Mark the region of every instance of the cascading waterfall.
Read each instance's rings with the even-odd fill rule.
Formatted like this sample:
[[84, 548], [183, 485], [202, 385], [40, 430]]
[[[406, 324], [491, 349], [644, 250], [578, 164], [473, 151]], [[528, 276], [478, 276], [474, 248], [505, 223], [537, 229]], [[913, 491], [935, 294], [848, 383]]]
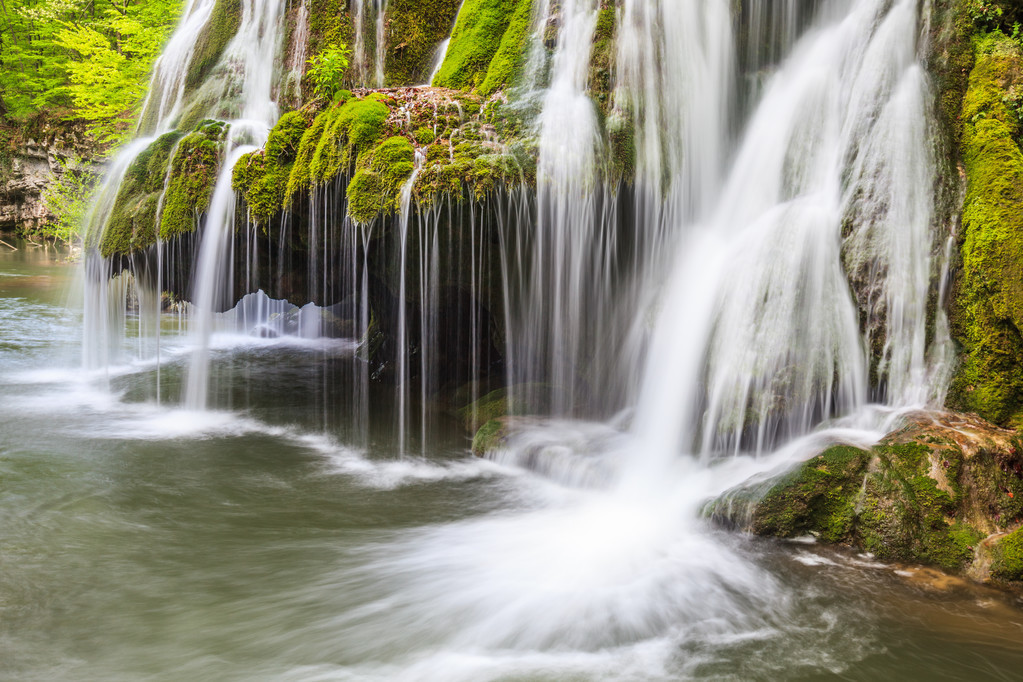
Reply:
[[[354, 28], [353, 64], [359, 85], [372, 83], [380, 89], [384, 84], [385, 38], [384, 32], [387, 7], [387, 0], [352, 0], [352, 13]], [[366, 41], [366, 20], [371, 17], [374, 23], [372, 64], [370, 64]]]
[[[928, 363], [926, 301], [937, 271], [931, 255], [939, 241], [930, 233], [933, 167], [926, 142], [927, 86], [916, 57], [918, 6], [913, 0], [895, 3], [871, 1], [856, 2], [845, 16], [837, 16], [837, 3], [798, 44], [767, 85], [762, 99], [746, 130], [717, 206], [680, 247], [673, 281], [661, 300], [636, 427], [651, 449], [666, 458], [681, 450], [712, 453], [749, 447], [759, 452], [806, 432], [831, 415], [851, 413], [867, 403], [870, 334], [882, 336], [884, 349], [876, 370], [889, 388], [883, 398], [893, 406], [920, 405], [940, 397], [946, 338], [938, 335], [933, 342], [934, 360]], [[855, 297], [843, 267], [843, 251], [853, 273], [865, 269], [872, 315], [884, 310], [887, 326], [861, 334]], [[843, 227], [856, 226], [843, 242]]]

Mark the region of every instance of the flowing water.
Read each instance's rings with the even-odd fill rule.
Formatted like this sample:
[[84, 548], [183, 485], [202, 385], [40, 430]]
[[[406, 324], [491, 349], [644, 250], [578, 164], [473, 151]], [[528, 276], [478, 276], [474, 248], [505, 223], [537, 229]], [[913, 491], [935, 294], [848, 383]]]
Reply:
[[[769, 469], [815, 443], [800, 443], [772, 458], [736, 459], [711, 469], [678, 461], [673, 494], [650, 503], [610, 494], [591, 484], [467, 456], [465, 436], [455, 423], [435, 430], [422, 457], [400, 457], [391, 418], [393, 394], [372, 395], [368, 424], [359, 424], [343, 398], [354, 358], [352, 344], [293, 335], [270, 338], [228, 333], [213, 334], [209, 409], [199, 413], [175, 406], [194, 338], [177, 332], [177, 315], [164, 312], [163, 407], [153, 399], [157, 369], [152, 362], [127, 362], [97, 373], [78, 366], [80, 316], [68, 295], [77, 271], [45, 251], [24, 249], [0, 254], [0, 404], [0, 677], [12, 680], [341, 680], [1016, 679], [1023, 660], [1023, 609], [1004, 595], [912, 569], [879, 564], [868, 557], [798, 543], [781, 545], [715, 530], [687, 512], [697, 500], [756, 470]], [[576, 443], [586, 454], [564, 452], [568, 471], [579, 473], [579, 459], [614, 467], [623, 434], [606, 424], [563, 423], [559, 443]], [[361, 427], [369, 427], [366, 445], [355, 444]], [[125, 323], [132, 329], [141, 321], [131, 312]]]
[[[158, 65], [140, 131], [154, 135], [173, 127], [182, 110], [209, 95], [207, 114], [230, 121], [224, 165], [202, 227], [189, 306], [162, 312], [158, 292], [124, 274], [108, 283], [110, 264], [86, 258], [84, 301], [66, 300], [73, 271], [35, 250], [1, 254], [0, 480], [3, 671], [15, 679], [864, 679], [1010, 679], [1023, 661], [1023, 613], [1014, 599], [943, 577], [805, 543], [783, 545], [725, 533], [699, 516], [704, 502], [752, 477], [778, 473], [836, 441], [868, 446], [897, 424], [902, 412], [941, 404], [950, 362], [947, 322], [926, 300], [945, 284], [948, 235], [935, 229], [924, 33], [916, 0], [822, 0], [818, 2], [623, 0], [610, 116], [603, 123], [588, 91], [590, 49], [599, 21], [598, 3], [586, 0], [537, 1], [527, 76], [515, 96], [536, 109], [537, 192], [497, 191], [494, 211], [444, 198], [428, 209], [411, 202], [415, 173], [403, 189], [400, 216], [385, 226], [399, 273], [394, 317], [393, 388], [372, 382], [357, 343], [369, 330], [369, 245], [377, 227], [352, 224], [334, 187], [308, 196], [308, 298], [330, 307], [297, 307], [253, 292], [231, 311], [235, 263], [274, 262], [280, 280], [288, 259], [249, 224], [244, 255], [237, 259], [230, 163], [263, 142], [279, 112], [273, 94], [285, 6], [272, 0], [245, 3], [239, 32], [194, 101], [182, 90], [193, 43], [210, 7], [195, 0]], [[543, 411], [490, 460], [472, 459], [462, 423], [430, 405], [444, 359], [468, 357], [470, 398], [479, 398], [492, 344], [486, 297], [504, 317], [504, 379]], [[356, 76], [383, 83], [386, 0], [353, 3]], [[637, 151], [634, 189], [608, 187], [606, 128], [629, 129]], [[102, 224], [127, 166], [152, 138], [140, 138], [114, 164], [92, 222]], [[450, 264], [468, 270], [470, 304], [446, 300]], [[449, 333], [454, 319], [470, 340]]]

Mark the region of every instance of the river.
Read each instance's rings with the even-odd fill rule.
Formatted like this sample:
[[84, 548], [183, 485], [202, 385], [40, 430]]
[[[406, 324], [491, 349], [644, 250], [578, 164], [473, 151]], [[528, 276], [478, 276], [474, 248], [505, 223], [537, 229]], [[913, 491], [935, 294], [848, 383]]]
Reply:
[[0, 677], [12, 680], [672, 680], [684, 679], [1013, 680], [1023, 668], [1023, 608], [1019, 599], [926, 570], [882, 564], [865, 555], [803, 543], [781, 543], [743, 537], [673, 513], [674, 506], [633, 501], [509, 465], [473, 458], [457, 423], [436, 430], [415, 456], [399, 456], [388, 393], [371, 400], [367, 425], [348, 407], [346, 379], [357, 361], [349, 342], [213, 336], [209, 409], [200, 412], [181, 409], [181, 381], [188, 364], [190, 336], [175, 333], [177, 317], [165, 312], [162, 363], [128, 363], [98, 372], [82, 371], [79, 268], [63, 261], [63, 254], [19, 243], [21, 250], [0, 252]]

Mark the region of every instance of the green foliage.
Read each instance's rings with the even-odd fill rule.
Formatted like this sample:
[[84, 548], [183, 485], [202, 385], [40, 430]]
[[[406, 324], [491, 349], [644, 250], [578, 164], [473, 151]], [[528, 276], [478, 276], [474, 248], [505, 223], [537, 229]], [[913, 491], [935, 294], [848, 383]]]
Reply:
[[334, 101], [342, 90], [344, 76], [349, 64], [350, 51], [344, 44], [324, 50], [308, 59], [307, 77], [312, 85], [315, 97], [322, 97], [330, 101]]
[[465, 0], [459, 13], [443, 63], [432, 85], [460, 89], [471, 89], [481, 85], [486, 79], [488, 69], [512, 21], [513, 15], [520, 19], [521, 12], [515, 12], [525, 0], [518, 2], [508, 2], [504, 0]]
[[85, 163], [78, 157], [71, 159], [58, 159], [59, 170], [54, 181], [47, 185], [43, 192], [43, 199], [53, 218], [35, 231], [41, 236], [70, 245], [79, 241], [84, 218], [89, 207], [94, 179], [93, 174], [83, 170]]
[[179, 0], [147, 0], [138, 3], [116, 0], [101, 7], [87, 0], [14, 0], [6, 4], [0, 36], [0, 91], [9, 116], [16, 120], [23, 120], [42, 110], [59, 110], [69, 117], [84, 119], [92, 123], [91, 131], [100, 141], [116, 138], [126, 131], [144, 94], [148, 72], [162, 45], [177, 19]]

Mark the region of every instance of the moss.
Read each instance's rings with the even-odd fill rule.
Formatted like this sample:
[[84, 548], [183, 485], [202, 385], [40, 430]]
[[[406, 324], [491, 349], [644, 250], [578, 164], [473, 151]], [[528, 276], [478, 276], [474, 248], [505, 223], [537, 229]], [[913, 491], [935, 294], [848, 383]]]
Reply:
[[368, 223], [384, 210], [384, 186], [379, 176], [375, 173], [365, 170], [359, 170], [348, 185], [346, 193], [349, 216], [357, 222]]
[[186, 89], [195, 90], [209, 74], [219, 61], [225, 49], [238, 30], [242, 16], [242, 0], [216, 0], [209, 20], [197, 39], [192, 58], [190, 62], [186, 79]]
[[203, 122], [195, 131], [181, 140], [171, 163], [171, 173], [164, 199], [159, 229], [160, 238], [166, 240], [195, 230], [199, 218], [205, 211], [211, 199], [222, 159], [223, 143], [227, 128], [225, 124], [215, 121]]
[[156, 212], [163, 189], [171, 154], [182, 136], [181, 132], [173, 131], [159, 137], [136, 157], [126, 172], [105, 230], [100, 238], [99, 247], [102, 256], [109, 256], [116, 253], [127, 253], [155, 242], [156, 236]]
[[589, 89], [602, 110], [606, 111], [610, 105], [611, 99], [612, 80], [615, 64], [616, 16], [614, 7], [607, 7], [600, 10], [595, 28], [590, 60], [589, 81]]
[[1023, 327], [1023, 155], [1014, 139], [1020, 122], [1007, 104], [1006, 90], [1023, 80], [1023, 60], [1017, 45], [1001, 34], [993, 34], [981, 41], [963, 105], [961, 149], [967, 178], [961, 246], [962, 270], [957, 282], [951, 319], [954, 335], [963, 348], [961, 363], [950, 389], [949, 402], [954, 408], [974, 412], [999, 424], [1019, 423], [1023, 406], [1023, 338], [1019, 332]]
[[400, 190], [413, 171], [414, 163], [414, 150], [410, 142], [404, 137], [394, 136], [382, 142], [360, 160], [359, 169], [349, 184], [346, 193], [348, 204], [348, 215], [357, 223], [368, 223], [381, 214], [385, 215], [393, 213], [398, 208], [400, 200]]
[[995, 560], [992, 566], [992, 575], [1002, 580], [1017, 581], [1023, 581], [1023, 527], [1000, 540], [995, 551]]
[[614, 111], [606, 120], [606, 130], [609, 147], [608, 164], [608, 177], [612, 182], [625, 181], [631, 181], [635, 176], [636, 151], [635, 146], [635, 127], [631, 116], [621, 111]]
[[304, 133], [299, 144], [294, 165], [288, 179], [286, 195], [288, 201], [296, 194], [326, 183], [340, 175], [353, 173], [360, 156], [373, 148], [385, 132], [389, 107], [375, 98], [368, 97], [363, 99], [354, 99], [321, 112]]
[[752, 521], [753, 532], [782, 537], [791, 537], [811, 532], [818, 533], [826, 542], [838, 542], [848, 539], [852, 530], [856, 495], [859, 491], [863, 473], [869, 459], [869, 452], [847, 446], [835, 446], [805, 463], [770, 489], [755, 509]]
[[266, 155], [279, 164], [285, 164], [294, 160], [302, 137], [309, 124], [303, 112], [294, 111], [283, 115], [269, 134], [265, 145]]
[[414, 134], [416, 141], [419, 145], [424, 146], [431, 144], [436, 138], [433, 129], [425, 126], [417, 129]]
[[252, 218], [256, 223], [266, 226], [272, 218], [286, 208], [286, 189], [296, 155], [302, 138], [308, 126], [306, 114], [302, 112], [290, 112], [282, 117], [270, 132], [264, 149], [241, 156], [232, 172], [232, 188], [241, 193]]
[[516, 76], [520, 73], [524, 65], [527, 52], [527, 46], [532, 20], [532, 0], [518, 0], [508, 26], [501, 39], [498, 49], [488, 67], [486, 75], [478, 89], [481, 95], [488, 96], [506, 85], [513, 84]]
[[501, 445], [506, 438], [507, 434], [506, 426], [503, 420], [494, 418], [488, 421], [481, 426], [475, 434], [473, 438], [471, 448], [474, 455], [481, 457], [492, 451]]
[[460, 0], [389, 0], [387, 12], [387, 45], [385, 61], [385, 84], [389, 87], [407, 86], [424, 83], [430, 75], [438, 45], [448, 36], [459, 9]]
[[489, 66], [499, 48], [520, 3], [503, 0], [464, 0], [456, 22], [444, 60], [432, 84], [436, 86], [458, 89], [472, 89], [482, 84], [486, 78]]

